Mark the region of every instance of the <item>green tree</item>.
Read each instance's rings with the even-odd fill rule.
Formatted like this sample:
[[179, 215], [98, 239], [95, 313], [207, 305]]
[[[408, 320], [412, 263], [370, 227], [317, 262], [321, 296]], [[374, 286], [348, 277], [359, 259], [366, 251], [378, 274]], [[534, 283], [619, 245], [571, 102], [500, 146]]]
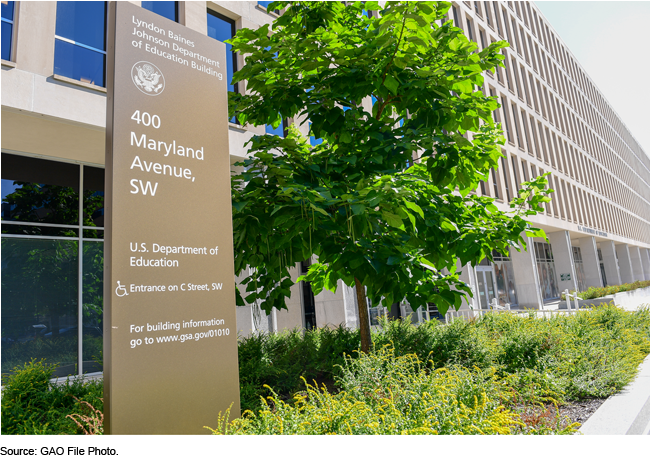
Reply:
[[383, 9], [377, 2], [276, 2], [268, 8], [285, 10], [270, 28], [241, 29], [231, 41], [234, 51], [244, 54], [246, 63], [232, 81], [246, 81], [247, 94], [231, 94], [229, 114], [245, 124], [278, 126], [285, 117], [310, 125], [310, 134], [323, 142], [313, 146], [293, 126], [286, 137], [256, 136], [250, 141], [249, 158], [238, 164], [240, 171], [232, 177], [235, 269], [240, 274], [248, 265], [256, 270], [244, 280], [246, 302], [260, 302], [261, 309], [286, 308], [285, 298], [291, 294], [289, 268], [315, 254], [318, 260], [302, 279], [311, 281], [315, 294], [324, 289], [336, 290], [338, 280], [356, 286], [363, 351], [368, 351], [371, 343], [366, 296], [375, 304], [390, 305], [405, 299], [415, 308], [433, 301], [443, 314], [451, 306], [458, 308], [471, 289], [459, 279], [456, 262], [475, 264], [495, 249], [507, 254], [509, 244], [518, 249], [525, 245], [520, 233], [543, 234], [529, 227], [524, 218], [541, 210], [540, 202], [548, 201], [543, 177], [524, 184], [509, 213], [499, 212], [492, 199], [471, 193], [481, 180], [487, 180], [490, 168], [497, 168], [503, 138], [491, 115], [499, 104], [478, 90], [483, 84], [483, 72], [501, 64], [504, 42], [497, 42], [482, 51], [449, 21], [439, 25], [451, 5], [445, 2], [387, 2]]

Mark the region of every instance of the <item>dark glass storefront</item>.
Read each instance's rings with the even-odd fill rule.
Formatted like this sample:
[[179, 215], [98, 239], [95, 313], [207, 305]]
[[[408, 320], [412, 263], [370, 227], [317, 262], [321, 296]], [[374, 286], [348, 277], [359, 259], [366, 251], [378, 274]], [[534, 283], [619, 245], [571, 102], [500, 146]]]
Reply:
[[102, 168], [2, 153], [2, 205], [1, 274], [2, 290], [2, 373], [8, 373], [15, 367], [33, 359], [43, 359], [57, 365], [55, 374], [59, 376], [102, 371], [103, 216], [104, 172]]

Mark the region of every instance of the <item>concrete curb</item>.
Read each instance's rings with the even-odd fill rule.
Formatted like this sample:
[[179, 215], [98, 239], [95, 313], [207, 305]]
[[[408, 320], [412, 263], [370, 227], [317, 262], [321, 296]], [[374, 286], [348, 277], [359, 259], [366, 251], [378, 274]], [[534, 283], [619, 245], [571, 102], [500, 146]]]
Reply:
[[636, 378], [620, 392], [608, 398], [592, 416], [582, 425], [577, 434], [594, 435], [650, 435], [650, 354], [639, 367], [639, 371]]

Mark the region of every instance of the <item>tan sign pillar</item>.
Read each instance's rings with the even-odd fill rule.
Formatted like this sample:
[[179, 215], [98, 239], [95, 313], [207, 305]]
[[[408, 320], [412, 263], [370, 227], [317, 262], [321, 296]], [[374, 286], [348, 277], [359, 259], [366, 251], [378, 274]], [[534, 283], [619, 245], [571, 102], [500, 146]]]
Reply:
[[203, 426], [216, 426], [218, 414], [232, 406], [232, 415], [239, 416], [239, 393], [229, 160], [225, 45], [128, 2], [110, 2], [107, 63], [106, 216], [104, 290], [104, 384], [105, 432], [112, 434], [175, 433], [179, 434], [208, 433]]

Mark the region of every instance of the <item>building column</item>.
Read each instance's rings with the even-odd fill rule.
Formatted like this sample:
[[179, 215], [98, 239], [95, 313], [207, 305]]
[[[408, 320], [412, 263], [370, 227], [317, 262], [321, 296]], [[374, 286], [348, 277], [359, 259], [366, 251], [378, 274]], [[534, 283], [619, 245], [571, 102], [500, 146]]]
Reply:
[[646, 248], [640, 248], [641, 260], [644, 272], [645, 278], [645, 280], [650, 280], [650, 249]]
[[621, 278], [621, 283], [632, 283], [634, 280], [632, 265], [629, 248], [627, 244], [624, 243], [615, 245], [615, 248], [618, 259]]
[[645, 280], [644, 270], [642, 265], [640, 248], [636, 246], [630, 246], [629, 249], [630, 256], [634, 281], [641, 281]]
[[581, 252], [583, 262], [583, 266], [587, 285], [589, 287], [603, 287], [603, 284], [600, 269], [600, 264], [598, 256], [596, 242], [594, 237], [584, 237], [579, 239], [579, 245]]
[[345, 327], [351, 329], [355, 329], [359, 327], [359, 319], [358, 306], [356, 292], [356, 288], [348, 286], [343, 282], [341, 288], [342, 289], [345, 315]]
[[509, 253], [513, 266], [517, 294], [520, 307], [540, 309], [543, 307], [543, 301], [539, 284], [539, 279], [535, 255], [533, 238], [529, 237], [522, 233], [522, 237], [526, 243], [526, 251], [518, 251], [511, 247]]
[[[547, 234], [551, 245], [556, 272], [558, 285], [558, 290], [562, 292], [567, 289], [570, 291], [578, 291], [577, 280], [570, 236], [568, 231], [558, 231]], [[561, 274], [570, 275], [563, 282]]]
[[459, 260], [457, 260], [457, 268], [460, 273], [459, 275], [459, 279], [469, 285], [472, 291], [472, 297], [463, 300], [460, 309], [463, 310], [476, 310], [480, 309], [480, 305], [478, 295], [477, 279], [475, 269], [470, 263], [462, 267]]
[[614, 242], [611, 240], [600, 242], [600, 247], [604, 265], [606, 278], [609, 285], [618, 285], [622, 284], [620, 272], [616, 254]]

